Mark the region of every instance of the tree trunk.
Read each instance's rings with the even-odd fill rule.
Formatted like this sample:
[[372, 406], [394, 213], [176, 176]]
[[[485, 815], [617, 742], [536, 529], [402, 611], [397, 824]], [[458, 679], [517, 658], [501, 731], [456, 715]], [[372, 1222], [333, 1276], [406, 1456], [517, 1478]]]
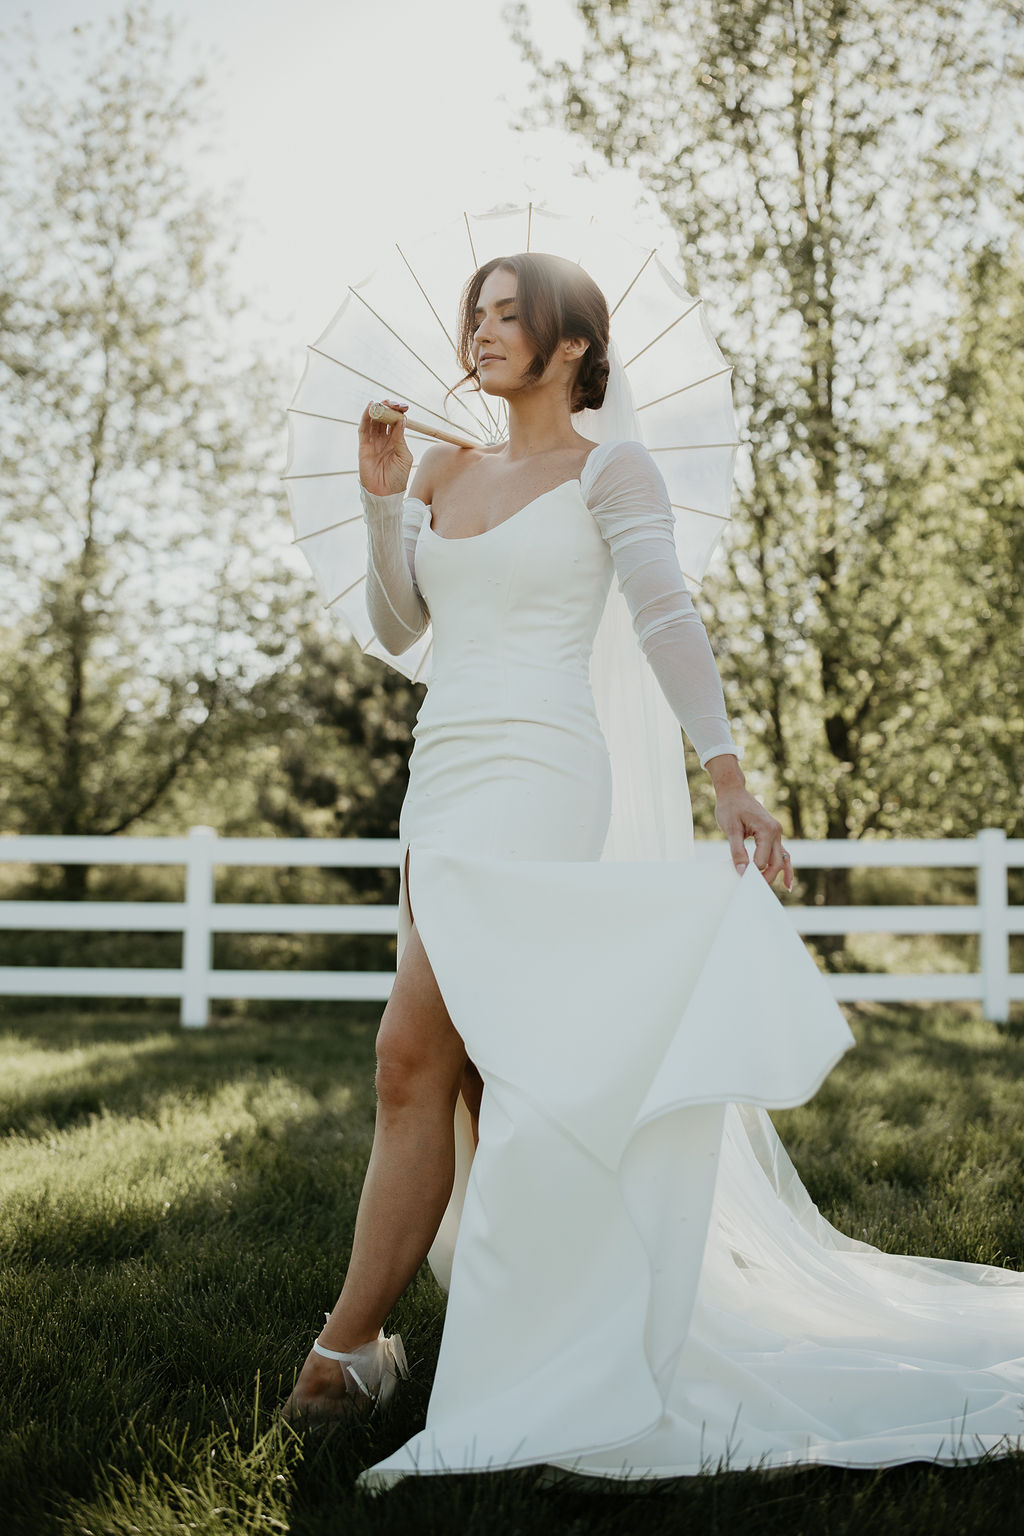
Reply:
[[88, 879], [91, 865], [75, 863], [61, 865], [61, 881], [58, 889], [60, 900], [77, 901], [86, 899]]

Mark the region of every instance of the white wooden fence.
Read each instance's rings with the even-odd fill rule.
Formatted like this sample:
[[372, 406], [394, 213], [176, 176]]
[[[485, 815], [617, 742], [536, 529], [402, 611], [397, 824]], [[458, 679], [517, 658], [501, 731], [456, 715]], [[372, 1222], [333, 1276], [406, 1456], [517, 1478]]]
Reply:
[[[212, 937], [216, 933], [395, 934], [396, 906], [346, 904], [218, 903], [214, 897], [217, 866], [398, 867], [398, 840], [278, 839], [219, 838], [210, 828], [193, 827], [187, 836], [162, 838], [0, 837], [0, 863], [177, 865], [186, 867], [184, 902], [0, 901], [0, 929], [48, 931], [177, 932], [183, 935], [182, 966], [176, 969], [0, 966], [0, 995], [178, 997], [184, 1026], [204, 1026], [211, 1001], [222, 999], [384, 1000], [390, 992], [393, 972], [219, 970], [212, 967]], [[873, 932], [979, 935], [980, 968], [977, 973], [909, 974], [858, 973], [828, 976], [832, 992], [840, 1001], [967, 1000], [981, 1002], [986, 1017], [1006, 1023], [1011, 1001], [1024, 1001], [1024, 973], [1010, 972], [1009, 938], [1024, 933], [1024, 906], [1008, 905], [1007, 869], [1024, 866], [1024, 839], [1009, 840], [1000, 829], [987, 829], [966, 840], [791, 841], [788, 845], [797, 869], [857, 866], [974, 868], [977, 879], [975, 904], [954, 905], [786, 907], [800, 934], [815, 935]], [[720, 859], [729, 856], [724, 842], [698, 843], [697, 858]]]

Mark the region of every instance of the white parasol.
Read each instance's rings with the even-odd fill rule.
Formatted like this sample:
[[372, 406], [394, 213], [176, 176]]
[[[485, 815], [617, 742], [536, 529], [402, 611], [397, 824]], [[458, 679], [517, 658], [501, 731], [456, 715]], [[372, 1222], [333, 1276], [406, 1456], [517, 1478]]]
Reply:
[[[505, 438], [504, 405], [469, 387], [447, 393], [463, 375], [454, 350], [460, 291], [475, 268], [496, 256], [538, 250], [576, 260], [605, 293], [611, 310], [611, 335], [625, 366], [646, 444], [665, 478], [676, 515], [676, 536], [682, 569], [691, 583], [700, 581], [728, 520], [737, 437], [729, 367], [710, 332], [700, 299], [690, 294], [666, 257], [594, 224], [556, 215], [534, 205], [461, 218], [436, 234], [404, 243], [370, 277], [350, 287], [335, 317], [308, 352], [306, 367], [289, 410], [289, 451], [285, 479], [297, 541], [306, 556], [327, 607], [339, 615], [360, 646], [417, 682], [429, 677], [430, 632], [398, 658], [385, 652], [373, 634], [365, 603], [366, 535], [358, 488], [358, 423], [368, 401], [387, 396], [409, 403], [409, 415], [425, 428], [488, 445]], [[406, 434], [415, 457], [432, 439], [411, 429]], [[586, 437], [585, 412], [575, 422]]]

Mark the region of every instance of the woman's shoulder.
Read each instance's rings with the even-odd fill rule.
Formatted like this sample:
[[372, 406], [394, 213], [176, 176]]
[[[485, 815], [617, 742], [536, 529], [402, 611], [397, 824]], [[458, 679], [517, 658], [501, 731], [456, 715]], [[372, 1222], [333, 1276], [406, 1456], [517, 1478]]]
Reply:
[[637, 440], [615, 439], [598, 444], [588, 456], [581, 477], [581, 486], [588, 501], [612, 490], [617, 491], [633, 483], [639, 490], [661, 482], [660, 471], [646, 446]]
[[623, 439], [615, 438], [597, 443], [588, 456], [588, 463], [592, 462], [596, 464], [617, 460], [623, 462], [652, 462], [650, 452], [641, 441], [633, 439]]
[[472, 464], [478, 463], [482, 457], [493, 450], [482, 445], [480, 449], [462, 448], [447, 444], [435, 444], [427, 448], [418, 463], [409, 488], [409, 495], [430, 506], [436, 493], [453, 483]]

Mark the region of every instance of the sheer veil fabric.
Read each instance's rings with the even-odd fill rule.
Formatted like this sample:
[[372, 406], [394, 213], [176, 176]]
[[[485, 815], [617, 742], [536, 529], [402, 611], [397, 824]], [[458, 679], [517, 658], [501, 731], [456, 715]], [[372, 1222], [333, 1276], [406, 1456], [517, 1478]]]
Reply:
[[[704, 863], [694, 853], [680, 729], [639, 649], [624, 598], [612, 583], [593, 647], [589, 679], [612, 770], [611, 817], [600, 861], [491, 858], [425, 838], [410, 844], [416, 922], [447, 1007], [486, 1083], [476, 1155], [464, 1112], [457, 1120], [457, 1185], [429, 1259], [450, 1300], [425, 1430], [360, 1477], [362, 1487], [379, 1492], [405, 1476], [541, 1465], [592, 1478], [646, 1480], [733, 1468], [809, 1465], [879, 1466], [925, 1458], [954, 1462], [1009, 1449], [1024, 1429], [1024, 1276], [990, 1267], [888, 1255], [835, 1231], [815, 1210], [765, 1112], [809, 1099], [853, 1037], [783, 910], [752, 865], [738, 878], [727, 858]], [[449, 541], [423, 533], [424, 569], [456, 602], [515, 562], [534, 570], [525, 512], [485, 538]], [[581, 434], [598, 442], [642, 440], [617, 358], [603, 411], [576, 419]], [[583, 492], [571, 483], [545, 502], [545, 540], [593, 537]]]
[[[612, 812], [603, 857], [621, 861], [686, 858], [693, 852], [692, 818], [680, 728], [638, 646], [627, 606], [613, 582], [595, 641], [591, 664], [591, 678], [596, 710], [608, 747], [612, 770]], [[625, 371], [613, 340], [609, 349], [610, 371], [605, 401], [600, 410], [579, 413], [574, 424], [583, 437], [601, 443], [622, 440], [643, 442], [642, 432]]]

